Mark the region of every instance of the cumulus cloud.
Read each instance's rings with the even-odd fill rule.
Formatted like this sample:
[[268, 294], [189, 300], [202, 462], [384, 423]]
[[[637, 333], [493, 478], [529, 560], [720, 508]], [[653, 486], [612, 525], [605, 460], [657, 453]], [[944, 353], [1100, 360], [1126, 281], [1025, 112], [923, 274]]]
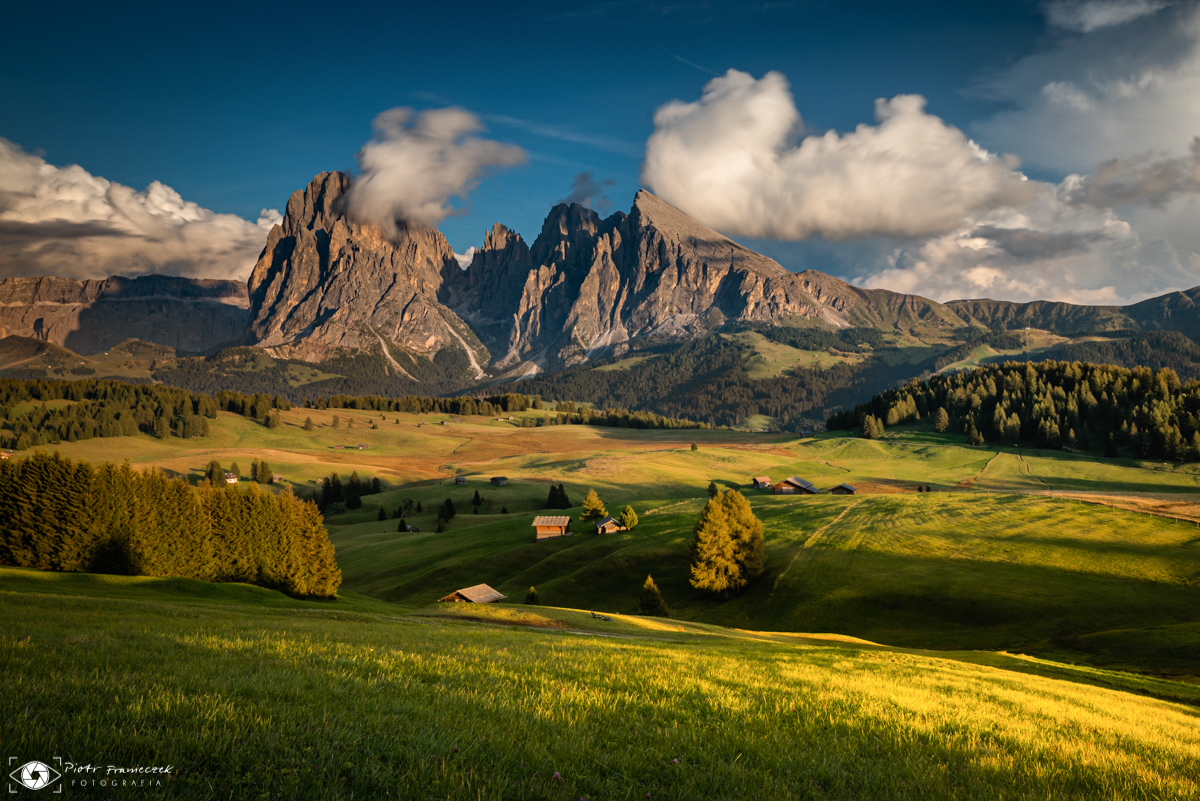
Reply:
[[435, 225], [456, 211], [451, 201], [465, 199], [467, 194], [490, 169], [523, 163], [527, 159], [522, 148], [476, 136], [484, 127], [474, 114], [459, 108], [446, 108], [417, 112], [409, 108], [393, 108], [378, 115], [373, 122], [375, 136], [356, 154], [360, 172], [348, 194], [348, 212], [353, 218], [391, 230], [398, 221]]
[[878, 125], [860, 125], [853, 132], [803, 136], [803, 123], [783, 77], [772, 73], [759, 80], [733, 70], [708, 84], [700, 101], [671, 103], [659, 110], [643, 168], [644, 183], [684, 211], [728, 235], [793, 241], [806, 240], [858, 240], [851, 248], [859, 263], [839, 271], [863, 285], [919, 294], [940, 300], [986, 297], [1016, 300], [1050, 299], [1085, 303], [1120, 303], [1200, 284], [1199, 261], [1154, 233], [1143, 234], [1128, 221], [1129, 212], [1162, 207], [1183, 207], [1200, 192], [1200, 141], [1193, 141], [1185, 157], [1143, 149], [1131, 157], [1109, 158], [1089, 172], [1069, 175], [1059, 183], [1031, 180], [1018, 170], [1016, 160], [994, 156], [924, 109], [924, 99], [910, 95], [877, 102]]
[[591, 172], [585, 171], [576, 175], [565, 198], [561, 199], [556, 203], [577, 204], [601, 211], [611, 208], [612, 204], [607, 195], [607, 191], [617, 183], [612, 179], [596, 180]]
[[1129, 159], [1111, 159], [1100, 164], [1093, 175], [1086, 176], [1071, 176], [1064, 182], [1072, 202], [1104, 207], [1144, 204], [1160, 207], [1179, 194], [1200, 192], [1200, 137], [1193, 139], [1189, 154], [1183, 157], [1155, 157], [1151, 154], [1145, 154]]
[[80, 166], [57, 167], [0, 138], [0, 277], [50, 274], [80, 278], [101, 278], [116, 274], [128, 275], [162, 273], [204, 278], [245, 279], [254, 265], [272, 225], [282, 220], [278, 211], [265, 209], [256, 223], [231, 214], [219, 214], [183, 199], [174, 189], [156, 181], [141, 191], [90, 174]]
[[1121, 25], [1158, 11], [1172, 4], [1164, 0], [1057, 0], [1045, 4], [1046, 15], [1049, 23], [1068, 30], [1085, 33], [1102, 28]]
[[661, 107], [654, 116], [655, 130], [647, 143], [641, 179], [653, 191], [699, 220], [727, 234], [797, 240], [814, 236], [837, 239], [877, 234], [908, 237], [952, 231], [967, 215], [1028, 201], [1036, 191], [1019, 171], [1015, 158], [994, 156], [979, 147], [959, 130], [925, 111], [925, 99], [914, 94], [876, 101], [877, 125], [860, 125], [852, 132], [802, 136], [804, 128], [785, 77], [773, 71], [758, 79], [733, 69], [706, 84], [702, 98], [693, 102], [674, 101]]
[[1022, 301], [1042, 299], [1084, 303], [1117, 304], [1133, 302], [1164, 292], [1200, 284], [1200, 268], [1182, 261], [1162, 239], [1146, 239], [1111, 210], [1073, 204], [1069, 186], [1037, 183], [1037, 198], [1022, 206], [996, 209], [978, 218], [967, 218], [957, 230], [921, 241], [897, 243], [885, 257], [855, 277], [863, 285], [919, 294], [943, 301], [960, 298], [995, 298]]
[[1059, 173], [1090, 171], [1097, 163], [1113, 159], [1129, 159], [1148, 152], [1182, 154], [1200, 130], [1200, 5], [1191, 2], [1173, 5], [1122, 24], [1092, 29], [1090, 33], [1053, 38], [1046, 48], [1018, 62], [975, 89], [984, 96], [1003, 102], [1009, 109], [971, 126], [972, 132], [991, 147], [1021, 154], [1024, 163]]

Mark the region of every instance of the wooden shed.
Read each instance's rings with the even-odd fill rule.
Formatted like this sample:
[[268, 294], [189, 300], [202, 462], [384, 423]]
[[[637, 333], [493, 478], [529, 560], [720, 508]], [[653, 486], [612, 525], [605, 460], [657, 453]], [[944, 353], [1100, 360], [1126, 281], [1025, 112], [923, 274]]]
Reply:
[[440, 599], [439, 602], [489, 603], [504, 599], [505, 596], [486, 584], [479, 584], [471, 587], [460, 589]]
[[536, 531], [536, 540], [540, 541], [544, 539], [565, 536], [569, 534], [568, 530], [571, 520], [570, 516], [536, 516], [532, 524]]
[[759, 476], [751, 478], [751, 484], [754, 489], [765, 489], [773, 487], [769, 476]]
[[502, 486], [508, 484], [508, 478], [503, 476], [497, 476], [490, 479], [490, 483], [495, 486]]
[[468, 483], [466, 477], [462, 476], [457, 476], [455, 479], [455, 485], [465, 485]]
[[808, 494], [818, 494], [818, 489], [811, 483], [796, 476], [792, 476], [784, 480], [773, 485], [773, 492], [777, 495]]
[[596, 532], [602, 534], [611, 533], [619, 531], [629, 530], [617, 520], [610, 516], [608, 516], [596, 522]]
[[846, 483], [842, 483], [829, 489], [831, 494], [840, 495], [852, 495], [856, 493], [857, 488]]

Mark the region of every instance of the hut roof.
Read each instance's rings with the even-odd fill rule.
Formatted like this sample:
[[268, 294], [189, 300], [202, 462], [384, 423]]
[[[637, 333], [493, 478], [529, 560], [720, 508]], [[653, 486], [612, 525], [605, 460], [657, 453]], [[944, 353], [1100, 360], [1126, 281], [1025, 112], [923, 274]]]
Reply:
[[621, 526], [620, 522], [611, 516], [607, 516], [599, 521], [597, 521], [596, 526], [599, 527], [603, 526], [609, 523], [614, 523]]
[[460, 596], [471, 602], [478, 603], [490, 603], [507, 597], [486, 584], [479, 584], [471, 587], [460, 589], [451, 594]]
[[771, 481], [769, 476], [756, 476], [752, 478], [752, 482], [757, 483], [770, 483]]
[[844, 482], [831, 489], [843, 488], [847, 489], [851, 491], [855, 491], [858, 489], [854, 486]]
[[806, 489], [815, 489], [815, 487], [812, 483], [800, 478], [796, 476], [793, 476], [786, 479], [782, 483], [787, 483]]
[[534, 518], [532, 526], [565, 526], [569, 524], [571, 520], [570, 516], [538, 516]]

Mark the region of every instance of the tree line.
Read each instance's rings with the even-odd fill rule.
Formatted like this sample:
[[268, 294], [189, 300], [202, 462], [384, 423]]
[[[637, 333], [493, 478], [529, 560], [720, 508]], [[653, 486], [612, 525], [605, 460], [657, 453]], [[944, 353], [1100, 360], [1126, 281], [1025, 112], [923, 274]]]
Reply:
[[316, 505], [298, 499], [288, 490], [276, 495], [251, 485], [246, 489], [203, 482], [197, 487], [156, 470], [134, 471], [128, 464], [95, 466], [38, 451], [26, 458], [0, 462], [0, 563], [11, 566], [70, 572], [87, 571], [253, 583], [298, 596], [333, 597], [342, 580], [327, 533]]
[[1102, 452], [1109, 457], [1124, 453], [1141, 458], [1200, 460], [1200, 382], [1193, 380], [1183, 383], [1170, 367], [1154, 371], [1144, 367], [1131, 369], [1087, 363], [1050, 360], [1038, 363], [1007, 362], [918, 381], [878, 394], [864, 404], [830, 416], [826, 424], [830, 430], [861, 428], [870, 436], [879, 436], [883, 428], [933, 416], [936, 429], [965, 432], [972, 443], [994, 442]]
[[[209, 422], [222, 410], [256, 419], [267, 425], [278, 424], [278, 411], [292, 408], [284, 397], [264, 394], [246, 395], [229, 391], [218, 392], [215, 397], [174, 387], [129, 383], [107, 379], [71, 381], [0, 379], [0, 446], [20, 450], [43, 445], [105, 437], [132, 436], [140, 432], [163, 439], [171, 437], [190, 438], [208, 436]], [[17, 406], [33, 404], [31, 409], [17, 412]]]

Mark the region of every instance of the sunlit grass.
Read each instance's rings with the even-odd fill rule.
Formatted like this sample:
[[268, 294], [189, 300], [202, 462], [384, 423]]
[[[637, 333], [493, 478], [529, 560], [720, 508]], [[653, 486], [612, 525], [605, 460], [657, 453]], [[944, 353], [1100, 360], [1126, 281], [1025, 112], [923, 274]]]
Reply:
[[[1200, 733], [1194, 709], [1095, 686], [833, 639], [778, 642], [669, 621], [616, 620], [616, 637], [558, 629], [264, 606], [208, 605], [157, 598], [107, 597], [9, 591], [0, 572], [0, 661], [7, 687], [0, 703], [0, 738], [15, 753], [115, 764], [173, 764], [176, 775], [161, 795], [173, 798], [646, 798], [1038, 798], [1183, 799], [1196, 796]], [[590, 616], [569, 610], [491, 610], [504, 617], [527, 615], [583, 624]]]

